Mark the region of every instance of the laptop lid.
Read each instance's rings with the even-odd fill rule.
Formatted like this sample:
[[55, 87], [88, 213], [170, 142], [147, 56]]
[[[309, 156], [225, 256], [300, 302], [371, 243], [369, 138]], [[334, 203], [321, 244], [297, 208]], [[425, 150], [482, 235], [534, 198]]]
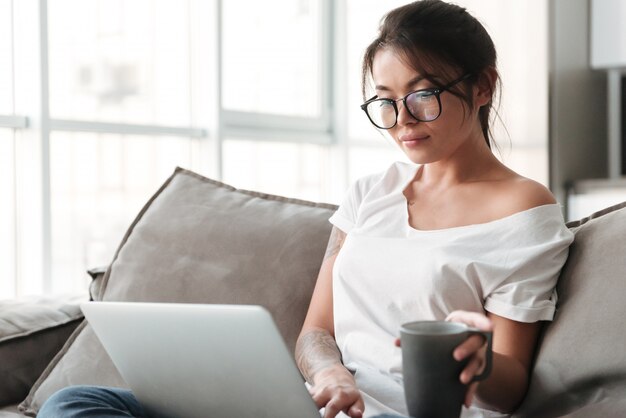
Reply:
[[305, 386], [302, 378], [269, 312], [260, 306], [105, 302], [88, 302], [81, 305], [83, 312], [119, 371], [149, 415], [159, 417], [179, 417], [218, 418], [222, 417], [319, 418], [319, 413]]

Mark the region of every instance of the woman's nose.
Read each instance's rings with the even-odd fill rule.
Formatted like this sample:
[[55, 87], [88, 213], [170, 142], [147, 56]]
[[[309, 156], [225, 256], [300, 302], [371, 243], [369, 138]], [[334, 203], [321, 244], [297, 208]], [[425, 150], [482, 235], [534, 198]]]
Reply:
[[419, 122], [410, 114], [403, 101], [399, 101], [397, 104], [398, 112], [397, 120], [397, 124], [401, 125], [405, 125]]

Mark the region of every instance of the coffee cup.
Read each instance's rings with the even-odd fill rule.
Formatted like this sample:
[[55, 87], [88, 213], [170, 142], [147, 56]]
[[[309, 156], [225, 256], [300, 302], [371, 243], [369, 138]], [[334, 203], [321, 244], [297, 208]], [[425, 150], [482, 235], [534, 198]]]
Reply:
[[453, 358], [453, 350], [472, 335], [477, 334], [483, 336], [487, 342], [486, 364], [482, 373], [473, 377], [472, 382], [485, 379], [491, 371], [492, 355], [492, 332], [472, 328], [462, 323], [442, 321], [418, 321], [402, 324], [400, 331], [405, 394], [409, 415], [415, 418], [459, 418], [461, 409], [468, 386], [460, 382], [460, 375], [469, 360], [458, 361]]

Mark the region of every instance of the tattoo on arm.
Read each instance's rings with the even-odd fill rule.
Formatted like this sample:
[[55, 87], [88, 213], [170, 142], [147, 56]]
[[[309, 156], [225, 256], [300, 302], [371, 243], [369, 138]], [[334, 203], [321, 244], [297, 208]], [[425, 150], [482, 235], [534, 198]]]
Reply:
[[337, 228], [333, 226], [324, 258], [325, 260], [337, 254], [341, 248], [345, 240], [346, 236], [344, 232]]
[[298, 340], [296, 346], [296, 362], [303, 376], [309, 383], [313, 384], [313, 376], [319, 371], [329, 366], [337, 364], [341, 364], [341, 355], [334, 339], [327, 330], [313, 330], [301, 336]]

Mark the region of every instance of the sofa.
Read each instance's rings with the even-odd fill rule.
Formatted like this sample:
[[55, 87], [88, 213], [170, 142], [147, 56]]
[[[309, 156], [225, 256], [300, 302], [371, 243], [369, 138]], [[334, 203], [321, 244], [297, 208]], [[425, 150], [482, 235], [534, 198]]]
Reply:
[[[124, 236], [110, 264], [106, 268], [91, 270], [90, 299], [101, 301], [138, 301], [195, 303], [257, 304], [265, 306], [272, 314], [289, 348], [293, 350], [298, 333], [305, 316], [331, 228], [328, 219], [337, 206], [241, 190], [178, 167], [173, 174], [144, 206]], [[559, 300], [554, 322], [544, 324], [535, 358], [528, 394], [513, 417], [626, 417], [626, 206], [626, 202], [568, 224], [576, 237], [558, 283]], [[45, 400], [58, 389], [75, 384], [92, 384], [127, 387], [77, 306], [86, 297], [0, 302], [0, 417], [34, 416]]]

